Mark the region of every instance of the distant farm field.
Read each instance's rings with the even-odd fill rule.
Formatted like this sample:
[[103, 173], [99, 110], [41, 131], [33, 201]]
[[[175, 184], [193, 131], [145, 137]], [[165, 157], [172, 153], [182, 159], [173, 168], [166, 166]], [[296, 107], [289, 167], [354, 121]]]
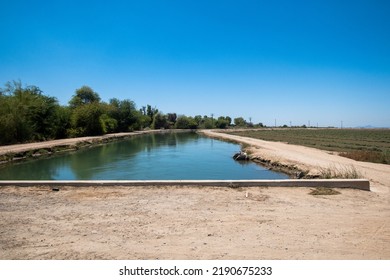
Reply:
[[279, 129], [270, 129], [250, 130], [227, 132], [231, 134], [271, 141], [278, 141], [293, 144], [317, 148], [319, 149], [338, 152], [342, 156], [361, 161], [390, 164], [390, 129], [316, 129], [283, 128]]

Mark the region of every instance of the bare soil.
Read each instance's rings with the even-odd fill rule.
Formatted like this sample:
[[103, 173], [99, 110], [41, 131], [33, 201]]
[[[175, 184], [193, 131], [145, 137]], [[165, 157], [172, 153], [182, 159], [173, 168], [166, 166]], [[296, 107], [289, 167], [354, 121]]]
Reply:
[[311, 188], [259, 188], [187, 187], [63, 187], [57, 192], [47, 187], [0, 187], [0, 259], [390, 259], [390, 204], [379, 193], [348, 189], [339, 189], [340, 195], [310, 195]]
[[[54, 191], [49, 187], [0, 187], [0, 259], [390, 259], [390, 166], [357, 162], [319, 150], [281, 143], [239, 137], [231, 140], [249, 144], [253, 152], [264, 158], [275, 160], [314, 172], [318, 166], [353, 164], [372, 182], [372, 192], [349, 189], [336, 189], [341, 194], [331, 195], [310, 195], [311, 188], [250, 187], [244, 188], [200, 187], [60, 187], [60, 191]], [[215, 134], [212, 137], [238, 137]]]

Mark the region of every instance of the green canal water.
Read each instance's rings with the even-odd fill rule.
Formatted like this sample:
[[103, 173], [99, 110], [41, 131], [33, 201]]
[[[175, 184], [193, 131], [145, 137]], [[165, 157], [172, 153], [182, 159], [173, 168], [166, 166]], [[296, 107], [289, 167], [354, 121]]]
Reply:
[[237, 162], [232, 159], [232, 155], [240, 150], [239, 145], [208, 138], [195, 133], [162, 133], [137, 136], [124, 140], [84, 149], [71, 153], [53, 156], [46, 158], [32, 160], [0, 167], [0, 180], [204, 180], [208, 179], [221, 180], [256, 179], [288, 179], [287, 175], [271, 171], [251, 162]]

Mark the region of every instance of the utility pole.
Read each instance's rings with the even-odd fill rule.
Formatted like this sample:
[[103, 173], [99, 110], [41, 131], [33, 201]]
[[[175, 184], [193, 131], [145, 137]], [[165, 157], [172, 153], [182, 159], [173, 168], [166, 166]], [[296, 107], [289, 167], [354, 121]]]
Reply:
[[276, 127], [276, 117], [275, 119], [275, 129]]
[[343, 121], [341, 121], [341, 130], [343, 127]]

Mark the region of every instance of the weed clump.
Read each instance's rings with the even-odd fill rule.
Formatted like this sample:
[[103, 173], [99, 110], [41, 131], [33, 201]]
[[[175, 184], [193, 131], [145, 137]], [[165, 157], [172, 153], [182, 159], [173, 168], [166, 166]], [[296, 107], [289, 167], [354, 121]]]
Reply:
[[341, 194], [340, 192], [330, 188], [320, 187], [317, 188], [313, 190], [311, 190], [310, 195], [336, 195]]
[[361, 173], [352, 165], [348, 166], [344, 166], [338, 167], [334, 166], [330, 166], [326, 168], [319, 168], [320, 175], [319, 177], [323, 179], [358, 179], [363, 177]]

